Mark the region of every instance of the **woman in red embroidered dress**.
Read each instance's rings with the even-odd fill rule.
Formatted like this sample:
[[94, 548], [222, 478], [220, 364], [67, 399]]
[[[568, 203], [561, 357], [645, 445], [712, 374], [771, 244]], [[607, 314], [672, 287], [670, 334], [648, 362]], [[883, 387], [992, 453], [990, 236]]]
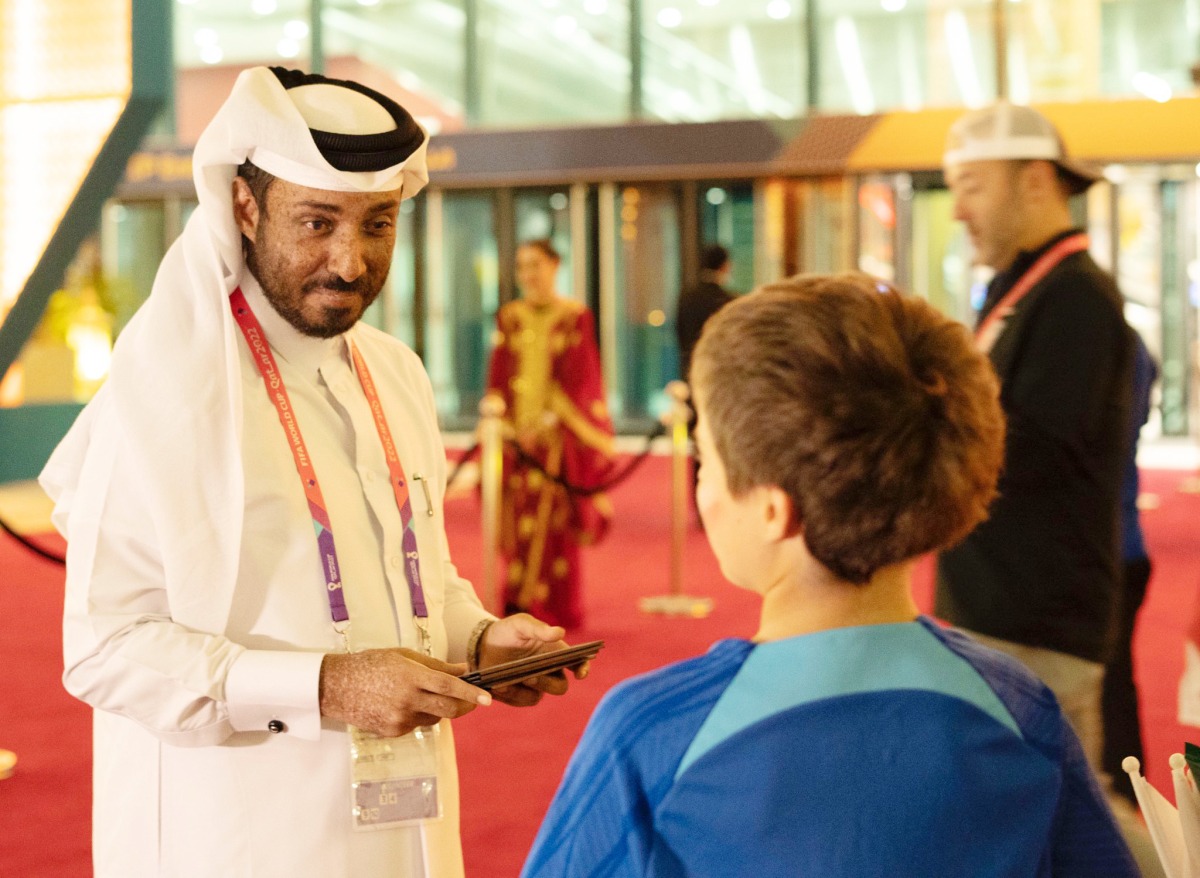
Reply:
[[554, 624], [577, 628], [583, 617], [578, 548], [603, 537], [612, 514], [606, 495], [571, 495], [556, 478], [576, 487], [587, 488], [599, 484], [611, 466], [614, 434], [605, 399], [592, 314], [584, 304], [557, 295], [554, 278], [561, 258], [548, 240], [534, 240], [518, 246], [515, 272], [523, 297], [499, 309], [487, 390], [505, 400], [505, 419], [511, 440], [505, 446], [501, 520], [501, 550], [505, 557], [505, 600], [508, 610], [529, 612]]

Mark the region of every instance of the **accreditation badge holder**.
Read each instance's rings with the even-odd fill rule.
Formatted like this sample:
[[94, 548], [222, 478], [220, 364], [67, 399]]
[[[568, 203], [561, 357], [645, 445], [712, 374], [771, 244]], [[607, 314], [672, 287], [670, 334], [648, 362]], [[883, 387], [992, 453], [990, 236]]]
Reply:
[[416, 825], [442, 818], [442, 807], [438, 784], [438, 766], [439, 726], [419, 727], [401, 737], [379, 737], [350, 726], [353, 807], [352, 813], [355, 830], [369, 830]]

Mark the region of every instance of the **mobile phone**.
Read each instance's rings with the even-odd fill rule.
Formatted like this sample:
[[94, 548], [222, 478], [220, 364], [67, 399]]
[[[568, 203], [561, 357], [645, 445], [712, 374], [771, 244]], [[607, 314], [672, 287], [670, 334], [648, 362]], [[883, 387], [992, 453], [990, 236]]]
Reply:
[[470, 672], [461, 676], [464, 681], [486, 690], [511, 685], [521, 681], [576, 665], [594, 658], [605, 644], [602, 639], [548, 652], [544, 652]]

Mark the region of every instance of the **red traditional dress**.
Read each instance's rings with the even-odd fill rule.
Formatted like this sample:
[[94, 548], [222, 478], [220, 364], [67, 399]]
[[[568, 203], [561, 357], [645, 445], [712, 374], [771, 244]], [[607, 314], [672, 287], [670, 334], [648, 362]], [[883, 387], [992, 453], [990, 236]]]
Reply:
[[542, 473], [561, 478], [574, 487], [591, 487], [600, 483], [612, 464], [613, 430], [605, 399], [591, 311], [578, 302], [558, 298], [548, 305], [535, 307], [520, 299], [500, 308], [487, 389], [503, 397], [506, 407], [505, 419], [526, 454], [537, 461], [542, 470], [521, 459], [512, 441], [505, 444], [500, 536], [501, 550], [506, 559], [505, 593], [506, 609], [527, 611], [551, 623], [573, 628], [581, 624], [583, 615], [577, 547], [598, 541], [605, 534], [612, 512], [606, 495], [570, 495], [562, 485]]

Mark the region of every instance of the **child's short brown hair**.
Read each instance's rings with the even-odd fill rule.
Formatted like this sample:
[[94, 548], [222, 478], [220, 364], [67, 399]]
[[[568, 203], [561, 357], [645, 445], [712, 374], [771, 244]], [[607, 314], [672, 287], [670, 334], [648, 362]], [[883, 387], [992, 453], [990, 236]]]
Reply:
[[726, 306], [707, 323], [695, 353], [691, 378], [701, 400], [708, 430], [725, 468], [730, 491], [736, 496], [757, 485], [777, 485], [789, 495], [810, 553], [840, 579], [864, 584], [878, 569], [957, 542], [985, 518], [1002, 462], [1004, 427], [997, 380], [988, 359], [976, 350], [968, 330], [925, 303], [864, 274], [800, 276], [767, 286]]

